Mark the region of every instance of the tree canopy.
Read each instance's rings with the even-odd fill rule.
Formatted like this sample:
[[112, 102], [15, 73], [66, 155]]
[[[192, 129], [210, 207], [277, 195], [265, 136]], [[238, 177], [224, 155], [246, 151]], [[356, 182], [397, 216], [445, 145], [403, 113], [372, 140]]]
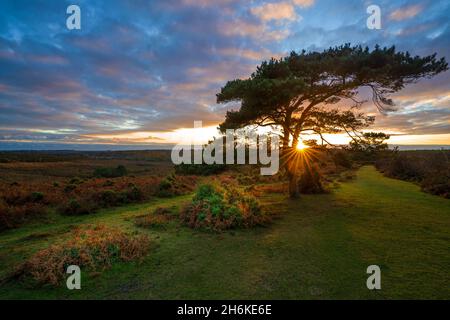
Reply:
[[448, 69], [448, 65], [444, 58], [437, 59], [435, 54], [423, 57], [411, 56], [409, 52], [398, 52], [395, 47], [383, 48], [376, 46], [372, 51], [367, 47], [346, 44], [319, 52], [293, 52], [285, 58], [264, 61], [248, 79], [238, 79], [228, 82], [217, 95], [217, 103], [236, 101], [241, 102], [240, 109], [227, 112], [225, 121], [219, 126], [221, 130], [241, 128], [249, 125], [266, 126], [277, 126], [281, 128], [284, 147], [288, 147], [290, 143], [295, 147], [302, 132], [310, 130], [319, 134], [359, 129], [373, 123], [373, 118], [347, 110], [341, 111], [329, 106], [345, 100], [353, 107], [359, 107], [363, 102], [358, 99], [359, 90], [365, 86], [371, 90], [373, 104], [382, 112], [394, 110], [394, 104], [389, 95], [398, 91], [424, 77], [432, 77]]
[[384, 141], [390, 139], [390, 135], [386, 134], [382, 132], [366, 132], [361, 135], [357, 137], [352, 136], [352, 140], [349, 145], [352, 150], [358, 151], [373, 152], [388, 149], [388, 144]]

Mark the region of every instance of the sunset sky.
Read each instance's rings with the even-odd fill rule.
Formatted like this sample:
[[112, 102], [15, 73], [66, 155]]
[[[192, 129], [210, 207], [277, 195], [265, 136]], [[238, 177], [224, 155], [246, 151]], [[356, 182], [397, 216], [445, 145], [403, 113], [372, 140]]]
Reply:
[[[237, 105], [216, 105], [214, 96], [228, 80], [249, 77], [261, 61], [273, 57], [281, 57], [293, 50], [320, 50], [345, 43], [388, 46], [395, 44], [399, 50], [408, 50], [414, 55], [427, 55], [435, 52], [450, 61], [450, 1], [410, 1], [388, 0], [367, 1], [303, 0], [261, 1], [215, 0], [49, 1], [1, 0], [0, 5], [0, 146], [24, 148], [50, 144], [63, 145], [65, 149], [82, 144], [165, 145], [179, 142], [193, 135], [193, 120], [202, 120], [205, 127], [195, 138], [204, 141], [216, 134], [215, 127], [223, 120], [225, 111]], [[450, 71], [429, 80], [424, 80], [403, 90], [393, 97], [397, 107], [396, 112], [381, 116], [369, 102], [363, 106], [365, 112], [378, 116], [373, 130], [381, 130], [394, 135], [390, 142], [396, 144], [427, 144], [450, 145]], [[81, 30], [67, 30], [66, 25], [66, 9], [72, 3], [81, 7]], [[371, 30], [366, 27], [367, 7], [375, 3], [381, 8], [382, 30]], [[335, 136], [333, 142], [346, 143], [345, 137]]]

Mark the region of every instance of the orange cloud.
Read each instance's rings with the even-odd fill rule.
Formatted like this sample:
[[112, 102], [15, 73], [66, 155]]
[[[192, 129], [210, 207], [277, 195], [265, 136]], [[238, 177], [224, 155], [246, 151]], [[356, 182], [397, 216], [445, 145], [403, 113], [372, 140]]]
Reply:
[[225, 56], [229, 56], [240, 57], [245, 58], [251, 60], [261, 60], [268, 59], [275, 55], [270, 52], [270, 51], [266, 49], [262, 49], [259, 51], [252, 50], [248, 49], [234, 48], [224, 48], [219, 51], [219, 54]]
[[260, 6], [255, 7], [250, 10], [252, 14], [258, 17], [263, 21], [278, 20], [297, 20], [298, 17], [295, 11], [295, 7], [291, 3], [285, 2], [279, 3], [270, 3], [264, 4]]
[[221, 25], [219, 29], [221, 33], [227, 36], [232, 36], [236, 35], [241, 36], [250, 36], [255, 37], [260, 36], [263, 31], [263, 26], [259, 24], [250, 23], [243, 20], [237, 20], [237, 19], [230, 22], [224, 23]]
[[304, 7], [309, 7], [313, 5], [315, 1], [316, 0], [293, 0], [294, 5]]
[[279, 41], [284, 39], [290, 35], [290, 31], [288, 29], [278, 30], [272, 30], [264, 23], [259, 23], [259, 24], [247, 22], [247, 21], [237, 19], [230, 22], [222, 23], [219, 29], [222, 34], [226, 36], [234, 36], [249, 37], [263, 41]]
[[390, 18], [391, 20], [400, 21], [412, 18], [419, 14], [423, 9], [424, 8], [420, 5], [414, 5], [406, 7], [400, 8], [394, 11], [390, 14]]
[[186, 5], [192, 6], [209, 7], [207, 6], [218, 5], [225, 5], [230, 4], [234, 2], [236, 2], [236, 0], [217, 0], [213, 1], [209, 0], [183, 0], [182, 3]]

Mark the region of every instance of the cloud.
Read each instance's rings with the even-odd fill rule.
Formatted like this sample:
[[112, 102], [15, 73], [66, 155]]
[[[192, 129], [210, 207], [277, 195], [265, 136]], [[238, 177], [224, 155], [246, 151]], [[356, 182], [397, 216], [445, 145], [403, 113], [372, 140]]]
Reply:
[[433, 26], [433, 24], [425, 23], [424, 24], [411, 26], [412, 27], [406, 27], [400, 30], [398, 33], [399, 36], [408, 36], [412, 35], [426, 31], [430, 30]]
[[[182, 127], [191, 128], [194, 120], [202, 120], [205, 126], [214, 126], [222, 121], [225, 112], [231, 105], [216, 105], [215, 95], [228, 80], [249, 77], [261, 60], [280, 56], [292, 50], [319, 50], [346, 42], [366, 44], [396, 45], [399, 49], [422, 55], [438, 52], [438, 56], [450, 57], [450, 28], [447, 15], [450, 9], [449, 2], [435, 1], [426, 6], [427, 15], [415, 14], [415, 19], [405, 20], [398, 24], [386, 25], [381, 33], [366, 29], [366, 13], [356, 0], [344, 1], [257, 0], [245, 2], [236, 0], [199, 1], [189, 0], [111, 2], [92, 0], [81, 5], [83, 17], [81, 30], [74, 32], [66, 30], [61, 14], [65, 12], [66, 2], [48, 1], [25, 5], [12, 0], [2, 0], [0, 4], [0, 134], [4, 140], [52, 141], [93, 143], [108, 142], [108, 138], [124, 133], [121, 141], [132, 141], [126, 138], [126, 134], [145, 133], [139, 141], [159, 136], [154, 132], [170, 132]], [[394, 97], [400, 108], [399, 112], [385, 117], [380, 115], [378, 123], [385, 128], [391, 127], [408, 132], [441, 133], [449, 129], [443, 121], [449, 116], [445, 111], [450, 106], [446, 97], [450, 89], [450, 72], [442, 76], [406, 88]], [[392, 0], [391, 5], [398, 9], [404, 1]], [[368, 105], [366, 111], [375, 112], [373, 106]], [[300, 18], [303, 9], [306, 15]]]
[[312, 6], [314, 4], [315, 0], [292, 0], [293, 4], [301, 7], [306, 7], [304, 8]]
[[384, 116], [377, 116], [374, 130], [388, 131], [411, 135], [412, 134], [448, 134], [450, 131], [450, 111], [443, 109], [438, 109], [434, 110], [418, 110], [404, 114], [399, 113], [395, 113]]
[[260, 37], [263, 33], [265, 27], [262, 24], [238, 19], [234, 20], [228, 21], [221, 23], [219, 29], [222, 34], [228, 36], [239, 36], [244, 37], [248, 36], [256, 38], [256, 37]]
[[261, 61], [275, 56], [279, 57], [279, 54], [275, 54], [270, 51], [270, 50], [263, 48], [257, 50], [242, 48], [233, 48], [229, 47], [227, 48], [223, 48], [219, 50], [219, 54], [222, 56], [227, 57], [227, 56], [232, 57], [239, 59], [246, 59], [260, 62]]
[[400, 21], [412, 18], [418, 15], [423, 9], [422, 5], [410, 5], [412, 6], [403, 7], [396, 10], [392, 12], [389, 16], [391, 20]]
[[251, 38], [259, 42], [266, 42], [280, 41], [287, 38], [290, 34], [290, 30], [285, 28], [278, 29], [274, 29], [265, 22], [263, 21], [259, 22], [236, 19], [237, 20], [228, 21], [221, 23], [219, 29], [222, 34], [229, 37], [234, 37]]
[[295, 7], [291, 3], [287, 2], [282, 2], [278, 3], [269, 3], [254, 7], [250, 10], [252, 14], [258, 17], [263, 21], [280, 20], [296, 20], [299, 18], [295, 11]]
[[213, 0], [215, 1], [207, 0], [182, 0], [181, 4], [192, 6], [208, 7], [211, 6], [224, 6], [229, 5], [235, 3], [240, 0]]

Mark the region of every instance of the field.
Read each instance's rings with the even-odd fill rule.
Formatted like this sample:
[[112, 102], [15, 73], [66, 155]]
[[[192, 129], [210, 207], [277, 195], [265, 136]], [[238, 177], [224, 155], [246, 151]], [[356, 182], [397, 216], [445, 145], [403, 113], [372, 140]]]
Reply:
[[128, 174], [138, 176], [163, 176], [169, 172], [172, 168], [169, 151], [134, 151], [112, 152], [78, 152], [74, 151], [60, 152], [56, 151], [43, 152], [25, 151], [23, 152], [0, 152], [0, 182], [40, 182], [46, 177], [53, 182], [63, 182], [74, 177], [85, 178], [90, 177], [96, 168], [109, 167], [115, 167], [118, 165], [124, 165], [130, 172]]
[[125, 152], [32, 152], [0, 153], [0, 231], [7, 229], [18, 227], [30, 220], [37, 218], [44, 217], [47, 212], [52, 211], [67, 215], [94, 213], [103, 208], [143, 202], [155, 196], [172, 196], [191, 192], [195, 186], [196, 177], [183, 176], [172, 182], [173, 165], [170, 163], [170, 151], [130, 151]]
[[[34, 217], [19, 227], [0, 232], [0, 299], [118, 299], [402, 299], [450, 299], [450, 253], [450, 203], [447, 199], [422, 192], [416, 184], [384, 177], [371, 166], [363, 166], [356, 171], [356, 176], [333, 183], [331, 193], [316, 195], [303, 195], [300, 199], [290, 200], [285, 193], [277, 192], [280, 182], [264, 182], [257, 185], [257, 196], [264, 210], [275, 217], [274, 222], [264, 227], [231, 230], [218, 233], [191, 229], [173, 220], [162, 228], [141, 228], [134, 225], [135, 218], [161, 207], [177, 212], [192, 199], [192, 192], [166, 197], [153, 196], [138, 202], [112, 208], [101, 208], [95, 213], [87, 215], [65, 216], [52, 210], [42, 217]], [[10, 278], [16, 267], [34, 253], [56, 243], [63, 243], [76, 228], [99, 224], [149, 236], [151, 243], [150, 250], [142, 261], [118, 262], [101, 272], [82, 272], [82, 290], [68, 290], [64, 284], [37, 286], [26, 280]], [[170, 173], [170, 166], [163, 160], [155, 166], [139, 153], [122, 159], [107, 159], [105, 154], [97, 155], [95, 159], [85, 159], [86, 155], [77, 155], [78, 159], [68, 159], [65, 165], [60, 162], [51, 167], [45, 159], [38, 171], [39, 163], [34, 159], [20, 164], [4, 161], [0, 169], [3, 183], [23, 183], [31, 173], [38, 181], [43, 172], [59, 177], [61, 184], [74, 175], [87, 179], [95, 167], [113, 167], [123, 163], [137, 180], [157, 176], [161, 178]], [[366, 268], [373, 264], [379, 265], [382, 273], [382, 291], [369, 291], [366, 286]], [[64, 175], [67, 166], [71, 168], [70, 174]]]

